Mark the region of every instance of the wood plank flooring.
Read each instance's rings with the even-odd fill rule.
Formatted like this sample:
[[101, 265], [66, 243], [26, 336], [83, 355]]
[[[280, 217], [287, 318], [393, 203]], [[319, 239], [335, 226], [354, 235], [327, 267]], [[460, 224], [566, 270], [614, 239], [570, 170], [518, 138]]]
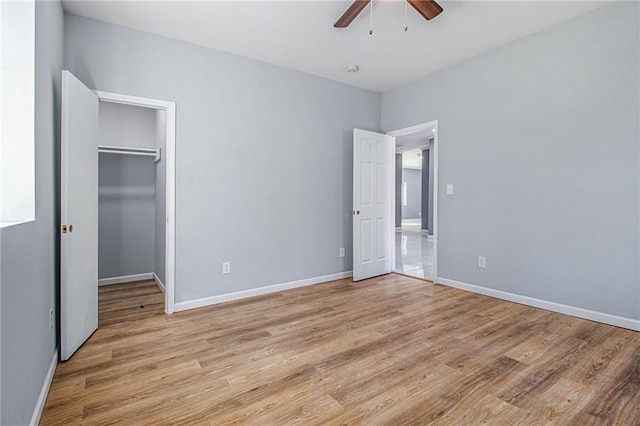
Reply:
[[40, 424], [133, 425], [245, 424], [266, 425], [314, 424], [467, 425], [640, 425], [640, 333], [482, 296], [397, 275], [390, 275], [356, 283], [347, 279], [164, 316], [162, 295], [152, 281], [100, 287], [100, 328], [69, 361], [58, 365]]

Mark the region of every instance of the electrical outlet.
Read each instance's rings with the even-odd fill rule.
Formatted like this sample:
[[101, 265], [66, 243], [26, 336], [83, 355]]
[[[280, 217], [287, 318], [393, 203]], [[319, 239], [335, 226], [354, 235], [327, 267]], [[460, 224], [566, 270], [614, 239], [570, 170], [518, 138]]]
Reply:
[[52, 331], [54, 326], [54, 318], [53, 309], [50, 309], [49, 314], [49, 330]]
[[228, 262], [223, 262], [222, 267], [222, 273], [225, 274], [230, 274], [231, 272], [231, 262], [227, 261]]
[[486, 268], [486, 258], [483, 256], [479, 256], [478, 259], [478, 267], [481, 268]]
[[345, 257], [345, 248], [340, 248], [339, 251], [339, 257]]

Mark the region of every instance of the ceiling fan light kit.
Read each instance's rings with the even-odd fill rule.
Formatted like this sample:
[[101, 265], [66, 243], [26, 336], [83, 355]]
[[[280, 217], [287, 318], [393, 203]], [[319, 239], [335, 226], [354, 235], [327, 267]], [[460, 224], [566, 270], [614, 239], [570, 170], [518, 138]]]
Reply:
[[[371, 12], [369, 35], [373, 34], [373, 0], [355, 0], [343, 14], [334, 25], [335, 28], [347, 28], [351, 23], [366, 7], [371, 2], [370, 10]], [[424, 19], [429, 20], [433, 19], [443, 12], [443, 8], [433, 0], [405, 0], [405, 24], [403, 28], [405, 32], [408, 30], [407, 19], [407, 10], [406, 3], [410, 4]]]

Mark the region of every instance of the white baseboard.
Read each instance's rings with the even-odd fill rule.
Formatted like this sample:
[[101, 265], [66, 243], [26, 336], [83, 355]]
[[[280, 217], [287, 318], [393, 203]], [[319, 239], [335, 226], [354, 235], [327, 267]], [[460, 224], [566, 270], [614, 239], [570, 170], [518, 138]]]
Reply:
[[503, 291], [457, 281], [445, 278], [438, 277], [437, 282], [444, 285], [509, 301], [564, 314], [633, 330], [640, 331], [640, 320], [594, 311], [572, 306], [516, 294]]
[[156, 273], [154, 271], [153, 276], [153, 278], [156, 283], [162, 292], [165, 293], [166, 289], [164, 284], [160, 279]]
[[287, 290], [337, 280], [347, 278], [352, 276], [352, 270], [338, 273], [278, 284], [235, 292], [192, 300], [188, 301], [175, 303], [174, 308], [175, 312], [183, 311], [226, 302], [255, 296]]
[[37, 400], [31, 419], [29, 423], [30, 426], [35, 426], [39, 424], [41, 416], [43, 412], [46, 401], [48, 394], [54, 375], [55, 371], [58, 361], [58, 348], [56, 348], [53, 354], [49, 369], [46, 375]]
[[117, 277], [98, 279], [98, 286], [117, 284], [137, 281], [154, 279], [154, 273], [146, 273], [131, 275]]

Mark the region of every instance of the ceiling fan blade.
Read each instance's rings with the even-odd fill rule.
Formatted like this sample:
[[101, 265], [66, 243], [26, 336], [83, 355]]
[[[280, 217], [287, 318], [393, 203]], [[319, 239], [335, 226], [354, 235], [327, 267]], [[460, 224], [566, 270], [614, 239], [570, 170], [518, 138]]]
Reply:
[[444, 9], [433, 0], [407, 0], [407, 2], [423, 16], [426, 20], [430, 20], [434, 18], [440, 14]]
[[344, 28], [349, 26], [350, 24], [360, 13], [367, 5], [371, 0], [355, 0], [339, 19], [334, 25], [335, 28]]

